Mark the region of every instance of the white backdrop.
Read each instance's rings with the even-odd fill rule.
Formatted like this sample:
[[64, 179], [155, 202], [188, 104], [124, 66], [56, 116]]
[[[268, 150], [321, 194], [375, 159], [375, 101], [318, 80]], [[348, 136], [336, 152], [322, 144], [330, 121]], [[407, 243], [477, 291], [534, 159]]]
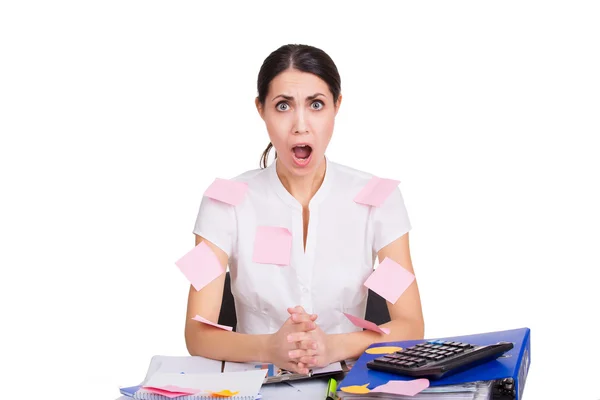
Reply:
[[[193, 246], [192, 228], [202, 193], [215, 177], [229, 178], [256, 166], [268, 139], [254, 105], [257, 73], [264, 58], [283, 43], [308, 43], [327, 51], [340, 69], [344, 99], [328, 154], [331, 160], [400, 181], [414, 229], [411, 233], [412, 256], [423, 299], [427, 338], [526, 327], [532, 328], [532, 362], [525, 399], [599, 399], [600, 390], [584, 383], [597, 377], [600, 330], [597, 323], [600, 213], [598, 138], [600, 131], [600, 15], [598, 2], [552, 1], [365, 3], [351, 6], [341, 2], [265, 2], [206, 6], [204, 2], [111, 1], [32, 2], [22, 1], [0, 4], [0, 221], [2, 398], [31, 391], [49, 391], [43, 398], [115, 399], [120, 385], [133, 385], [143, 378], [152, 354], [186, 355], [183, 333], [188, 283], [173, 263]], [[583, 349], [577, 344], [564, 345], [578, 339], [594, 346]]]

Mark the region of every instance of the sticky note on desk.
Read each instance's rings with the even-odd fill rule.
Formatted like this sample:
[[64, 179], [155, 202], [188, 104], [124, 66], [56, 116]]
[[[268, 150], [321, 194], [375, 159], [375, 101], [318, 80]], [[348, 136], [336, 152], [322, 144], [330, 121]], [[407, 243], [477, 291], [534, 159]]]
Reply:
[[282, 266], [289, 265], [291, 252], [292, 240], [291, 232], [287, 228], [272, 226], [259, 226], [256, 231], [253, 256], [252, 261], [257, 263], [268, 264], [274, 264]]
[[353, 200], [358, 203], [376, 207], [380, 207], [398, 185], [401, 182], [397, 180], [373, 177], [363, 188]]
[[176, 262], [180, 270], [197, 291], [201, 289], [225, 272], [216, 255], [206, 243], [203, 241]]
[[248, 189], [247, 183], [224, 179], [216, 178], [212, 184], [207, 189], [204, 194], [204, 196], [235, 206], [240, 204], [243, 200]]
[[386, 334], [386, 335], [390, 333], [390, 328], [382, 328], [374, 323], [357, 317], [347, 313], [343, 313], [355, 326], [376, 332]]
[[390, 381], [383, 385], [378, 386], [371, 390], [371, 393], [376, 392], [394, 394], [396, 395], [413, 396], [428, 388], [430, 383], [428, 379], [416, 379], [409, 381]]
[[143, 385], [143, 389], [148, 392], [164, 396], [170, 398], [176, 398], [181, 396], [192, 395], [199, 391], [195, 389], [186, 388], [182, 388], [174, 385], [166, 385], [162, 387], [144, 386]]
[[398, 299], [404, 292], [411, 285], [415, 278], [413, 274], [391, 259], [386, 257], [364, 283], [364, 285], [372, 290], [391, 303], [395, 304]]
[[204, 323], [205, 324], [216, 327], [223, 330], [232, 331], [233, 328], [228, 326], [222, 325], [220, 325], [216, 323], [214, 323], [206, 319], [199, 315], [197, 315], [191, 319], [193, 319], [193, 320]]

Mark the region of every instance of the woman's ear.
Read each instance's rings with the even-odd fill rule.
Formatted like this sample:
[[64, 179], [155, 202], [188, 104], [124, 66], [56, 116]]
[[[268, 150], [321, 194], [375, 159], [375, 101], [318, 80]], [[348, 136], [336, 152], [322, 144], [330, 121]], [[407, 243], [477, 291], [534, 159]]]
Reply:
[[256, 107], [259, 114], [262, 119], [264, 120], [263, 113], [263, 108], [260, 102], [258, 97], [256, 97], [255, 102]]
[[342, 96], [341, 93], [338, 97], [338, 100], [335, 106], [335, 115], [333, 116], [337, 116], [337, 114], [341, 105], [342, 100]]

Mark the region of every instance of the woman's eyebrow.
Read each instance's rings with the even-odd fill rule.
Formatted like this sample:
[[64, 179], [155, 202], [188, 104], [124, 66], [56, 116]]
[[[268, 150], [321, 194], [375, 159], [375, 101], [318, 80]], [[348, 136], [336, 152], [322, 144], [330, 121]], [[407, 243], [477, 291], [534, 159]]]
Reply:
[[[295, 100], [293, 96], [289, 96], [282, 94], [280, 94], [272, 99], [272, 101], [273, 101], [279, 97], [281, 97], [286, 100], [291, 101]], [[319, 96], [321, 96], [325, 97], [325, 95], [321, 93], [316, 93], [310, 96], [307, 96], [306, 100], [313, 100]]]

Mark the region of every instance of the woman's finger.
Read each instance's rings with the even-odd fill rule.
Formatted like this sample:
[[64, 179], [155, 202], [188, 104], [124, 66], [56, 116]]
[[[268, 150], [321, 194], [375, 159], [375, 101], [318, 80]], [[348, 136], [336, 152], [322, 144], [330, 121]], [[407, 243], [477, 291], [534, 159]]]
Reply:
[[317, 350], [309, 349], [295, 349], [290, 351], [289, 350], [288, 355], [291, 360], [301, 361], [303, 356], [304, 357], [309, 357], [313, 356], [318, 355], [318, 351]]
[[300, 331], [301, 332], [296, 332], [290, 333], [287, 337], [287, 339], [288, 343], [297, 342], [307, 341], [312, 340], [312, 334], [308, 332]]
[[301, 363], [307, 367], [305, 368], [310, 368], [315, 366], [318, 365], [318, 358], [315, 356], [303, 356], [302, 358], [301, 356], [298, 362]]

